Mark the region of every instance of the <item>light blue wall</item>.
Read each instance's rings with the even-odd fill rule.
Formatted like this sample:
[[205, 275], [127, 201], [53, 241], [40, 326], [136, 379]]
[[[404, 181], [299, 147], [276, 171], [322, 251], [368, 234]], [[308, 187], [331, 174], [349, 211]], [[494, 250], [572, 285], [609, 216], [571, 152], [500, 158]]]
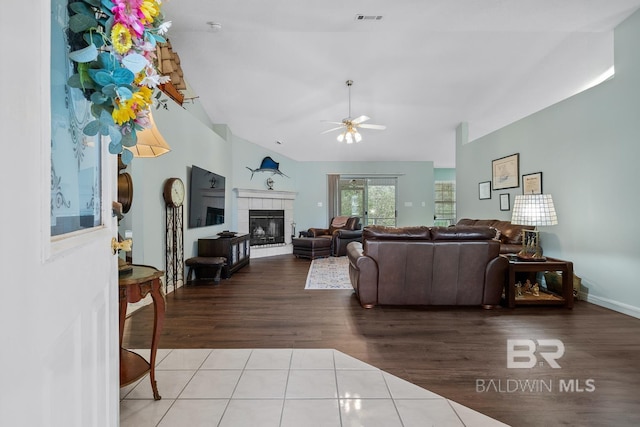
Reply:
[[[231, 135], [233, 150], [232, 158], [233, 172], [233, 180], [235, 188], [267, 190], [266, 180], [270, 178], [274, 181], [273, 190], [286, 191], [297, 191], [297, 162], [287, 157], [250, 142], [237, 136]], [[262, 160], [267, 156], [271, 157], [275, 162], [279, 163], [279, 169], [285, 176], [274, 174], [267, 172], [255, 172], [252, 177], [252, 173], [248, 168], [255, 170], [259, 168]]]
[[434, 171], [434, 180], [437, 181], [455, 181], [456, 177], [456, 169], [454, 168], [435, 168]]
[[397, 226], [414, 225], [433, 225], [434, 206], [433, 199], [433, 185], [434, 179], [432, 162], [301, 162], [297, 164], [298, 170], [296, 181], [298, 186], [298, 197], [295, 202], [294, 212], [298, 231], [313, 227], [327, 226], [330, 220], [327, 208], [328, 199], [327, 190], [327, 174], [347, 174], [398, 175], [397, 198]]
[[636, 12], [615, 30], [615, 78], [468, 144], [457, 143], [456, 167], [458, 217], [510, 219], [511, 213], [499, 211], [499, 194], [510, 193], [512, 204], [516, 194], [521, 194], [522, 188], [493, 191], [491, 200], [478, 200], [478, 182], [491, 180], [491, 160], [515, 153], [520, 153], [520, 174], [543, 172], [543, 193], [552, 194], [559, 218], [558, 226], [542, 228], [542, 242], [545, 254], [573, 261], [576, 274], [581, 277], [590, 301], [640, 318], [640, 287], [637, 282], [640, 265], [640, 233], [631, 218], [640, 210], [639, 184], [640, 134], [640, 12]]

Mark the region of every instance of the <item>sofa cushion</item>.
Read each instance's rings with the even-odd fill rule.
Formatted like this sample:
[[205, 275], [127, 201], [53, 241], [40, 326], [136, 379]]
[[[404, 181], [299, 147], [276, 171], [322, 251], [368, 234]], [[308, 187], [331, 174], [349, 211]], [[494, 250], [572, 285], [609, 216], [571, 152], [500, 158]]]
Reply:
[[397, 240], [431, 240], [431, 235], [429, 227], [423, 226], [392, 227], [387, 226], [374, 225], [365, 227], [363, 231], [363, 240], [372, 239]]
[[493, 219], [473, 219], [463, 218], [465, 219], [460, 219], [457, 224], [458, 225], [474, 225], [493, 226], [495, 223], [504, 222], [499, 220]]
[[494, 227], [474, 225], [476, 226], [470, 226], [458, 225], [460, 226], [446, 227], [431, 227], [431, 235], [433, 240], [490, 240], [496, 238], [497, 231]]
[[333, 218], [329, 227], [329, 235], [331, 235], [337, 230], [345, 227], [349, 218], [348, 216], [337, 216]]
[[500, 221], [502, 222], [496, 226], [500, 228], [501, 235], [500, 239], [502, 243], [509, 244], [514, 244], [518, 245], [522, 244], [522, 229], [531, 229], [535, 228], [530, 226], [514, 225], [507, 221]]
[[333, 235], [338, 230], [355, 230], [361, 228], [359, 222], [360, 218], [355, 216], [337, 216], [332, 219], [331, 223], [327, 232], [329, 235]]
[[513, 224], [509, 221], [506, 221], [494, 219], [470, 219], [466, 218], [458, 221], [457, 225], [477, 225], [490, 226], [496, 228], [499, 232], [498, 237], [501, 243], [511, 245], [522, 245], [522, 229], [531, 229], [535, 228], [531, 226], [517, 225]]

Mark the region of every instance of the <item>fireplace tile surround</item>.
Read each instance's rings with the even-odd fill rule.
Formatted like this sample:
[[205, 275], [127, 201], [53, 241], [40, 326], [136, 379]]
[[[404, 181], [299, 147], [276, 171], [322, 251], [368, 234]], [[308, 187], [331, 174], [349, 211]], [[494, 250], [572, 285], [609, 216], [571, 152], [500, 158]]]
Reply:
[[260, 246], [251, 246], [250, 258], [257, 258], [292, 253], [291, 236], [291, 225], [294, 220], [294, 211], [293, 207], [297, 192], [268, 190], [248, 189], [234, 188], [237, 204], [237, 221], [239, 233], [249, 233], [249, 210], [267, 209], [272, 210], [284, 210], [284, 216], [285, 238], [285, 244], [280, 244]]

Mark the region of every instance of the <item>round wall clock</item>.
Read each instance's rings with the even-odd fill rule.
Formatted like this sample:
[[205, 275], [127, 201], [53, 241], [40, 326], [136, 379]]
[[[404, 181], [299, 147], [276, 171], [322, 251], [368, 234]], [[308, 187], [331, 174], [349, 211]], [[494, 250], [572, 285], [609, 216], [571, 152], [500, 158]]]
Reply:
[[164, 187], [163, 196], [166, 203], [175, 207], [181, 206], [183, 204], [185, 196], [185, 188], [183, 183], [181, 179], [177, 178], [170, 178], [166, 180]]

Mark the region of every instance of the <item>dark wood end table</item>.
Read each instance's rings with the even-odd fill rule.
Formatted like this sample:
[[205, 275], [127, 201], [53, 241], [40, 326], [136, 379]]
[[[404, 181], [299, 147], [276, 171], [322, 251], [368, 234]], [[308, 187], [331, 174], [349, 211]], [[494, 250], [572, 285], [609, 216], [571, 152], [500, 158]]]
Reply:
[[[514, 257], [508, 257], [509, 263], [507, 282], [505, 288], [505, 300], [507, 307], [514, 308], [518, 305], [562, 305], [569, 309], [573, 308], [574, 299], [573, 292], [573, 262], [547, 257], [545, 261], [521, 261]], [[540, 297], [529, 295], [524, 298], [520, 298], [516, 299], [516, 273], [531, 273], [544, 272], [546, 271], [558, 271], [562, 272], [562, 294], [560, 295], [540, 291]]]

